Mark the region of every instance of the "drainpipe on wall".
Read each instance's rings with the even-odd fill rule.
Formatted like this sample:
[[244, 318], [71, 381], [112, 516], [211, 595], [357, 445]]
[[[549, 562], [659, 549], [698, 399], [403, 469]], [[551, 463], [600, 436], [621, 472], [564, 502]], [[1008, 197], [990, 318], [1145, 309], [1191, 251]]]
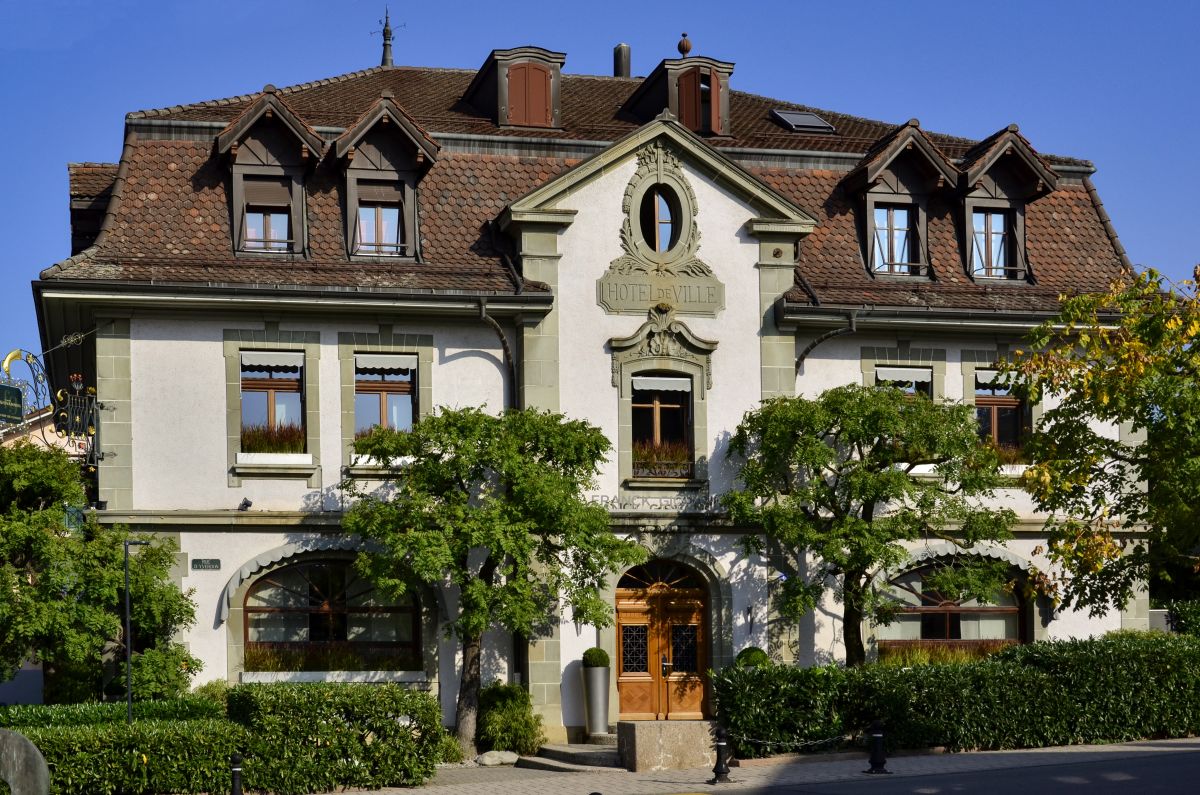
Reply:
[[857, 332], [857, 310], [849, 310], [847, 314], [848, 326], [830, 330], [822, 334], [809, 343], [799, 355], [796, 361], [795, 370], [799, 373], [805, 360], [810, 353], [821, 344], [830, 339]]
[[486, 309], [487, 297], [479, 297], [479, 304], [480, 320], [489, 326], [498, 336], [502, 349], [504, 360], [508, 369], [509, 391], [509, 407], [518, 409], [518, 388], [516, 366], [507, 337], [503, 329], [495, 319], [488, 315]]

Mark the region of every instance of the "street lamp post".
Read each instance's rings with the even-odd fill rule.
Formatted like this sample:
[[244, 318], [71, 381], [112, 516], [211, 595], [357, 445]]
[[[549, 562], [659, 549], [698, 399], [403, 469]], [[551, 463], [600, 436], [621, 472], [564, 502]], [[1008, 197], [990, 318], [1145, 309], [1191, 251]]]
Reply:
[[131, 626], [130, 575], [129, 563], [130, 555], [130, 546], [140, 546], [149, 545], [148, 541], [127, 539], [124, 542], [124, 564], [125, 596], [124, 613], [127, 699], [127, 723], [132, 723], [132, 699], [131, 649], [132, 645]]

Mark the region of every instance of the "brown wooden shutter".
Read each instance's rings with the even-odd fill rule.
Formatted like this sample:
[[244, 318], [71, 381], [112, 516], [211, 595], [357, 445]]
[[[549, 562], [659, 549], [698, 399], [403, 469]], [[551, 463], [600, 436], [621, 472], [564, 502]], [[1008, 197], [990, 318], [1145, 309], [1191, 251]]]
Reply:
[[679, 74], [677, 85], [678, 116], [681, 124], [691, 130], [700, 131], [701, 119], [700, 73], [698, 66]]
[[399, 183], [385, 182], [359, 182], [358, 187], [358, 197], [360, 202], [374, 202], [392, 204], [400, 204], [403, 199], [403, 188]]
[[531, 63], [519, 63], [510, 66], [508, 72], [508, 95], [509, 103], [508, 124], [547, 127], [553, 125], [553, 114], [550, 70], [541, 64]]
[[714, 134], [720, 134], [723, 132], [721, 128], [721, 85], [719, 73], [714, 69], [710, 69], [710, 112], [709, 129]]
[[291, 194], [291, 180], [287, 178], [257, 177], [245, 177], [243, 183], [245, 200], [247, 205], [258, 206], [274, 206], [285, 207], [290, 204]]

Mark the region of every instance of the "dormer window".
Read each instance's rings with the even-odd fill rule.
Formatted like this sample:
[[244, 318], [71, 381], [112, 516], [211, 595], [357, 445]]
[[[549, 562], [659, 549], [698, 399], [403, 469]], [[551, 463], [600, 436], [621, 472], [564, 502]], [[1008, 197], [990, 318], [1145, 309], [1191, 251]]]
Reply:
[[369, 256], [406, 256], [408, 252], [405, 217], [404, 186], [400, 183], [363, 182], [358, 185], [358, 212], [357, 237], [354, 243], [354, 253]]
[[681, 125], [698, 134], [725, 136], [730, 135], [728, 86], [735, 64], [698, 56], [662, 61], [622, 105], [622, 110], [646, 122], [655, 118], [665, 110], [669, 110]]
[[501, 127], [529, 127], [550, 128], [560, 126], [560, 98], [561, 70], [566, 58], [565, 54], [530, 46], [492, 51], [464, 93], [463, 99], [485, 114]]
[[285, 178], [245, 177], [242, 181], [245, 202], [242, 226], [243, 238], [240, 247], [241, 251], [284, 252], [289, 251], [295, 241], [291, 232], [291, 189], [290, 180]]
[[678, 73], [676, 87], [679, 122], [694, 132], [702, 134], [723, 134], [721, 89], [722, 81], [720, 73], [714, 68], [697, 66]]
[[1011, 213], [1006, 211], [986, 210], [977, 210], [972, 213], [973, 244], [971, 249], [974, 276], [989, 278], [1011, 278], [1017, 275], [1010, 259]]
[[918, 208], [908, 205], [877, 205], [874, 208], [873, 268], [876, 273], [904, 275], [920, 271], [920, 266], [914, 252], [917, 248], [915, 231], [912, 225], [918, 212]]

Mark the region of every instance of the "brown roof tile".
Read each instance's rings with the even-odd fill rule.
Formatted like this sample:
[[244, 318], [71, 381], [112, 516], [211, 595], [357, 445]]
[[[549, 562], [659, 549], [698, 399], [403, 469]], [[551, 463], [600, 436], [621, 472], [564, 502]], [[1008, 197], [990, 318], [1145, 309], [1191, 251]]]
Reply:
[[117, 174], [118, 164], [102, 163], [85, 163], [68, 163], [69, 191], [72, 199], [90, 199], [97, 198], [110, 191]]

